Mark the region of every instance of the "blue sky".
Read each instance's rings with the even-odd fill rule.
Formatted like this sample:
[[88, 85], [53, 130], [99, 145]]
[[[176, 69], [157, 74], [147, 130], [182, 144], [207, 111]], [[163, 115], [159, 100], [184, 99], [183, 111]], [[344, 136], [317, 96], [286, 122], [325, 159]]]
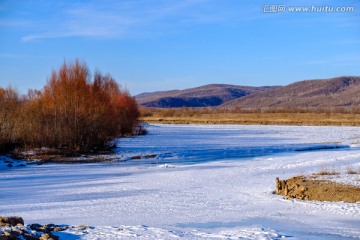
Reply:
[[[327, 1], [319, 0], [281, 0], [277, 1], [261, 0], [116, 0], [95, 1], [0, 0], [0, 86], [5, 87], [10, 85], [25, 93], [29, 88], [40, 89], [45, 85], [52, 69], [56, 69], [66, 60], [80, 59], [86, 61], [92, 71], [97, 69], [104, 73], [109, 73], [133, 94], [159, 90], [182, 89], [212, 83], [222, 83], [257, 86], [266, 85], [285, 85], [299, 80], [325, 78], [347, 75], [360, 75], [360, 0], [348, 0]], [[288, 12], [290, 6], [354, 6], [354, 12]], [[263, 13], [262, 8], [271, 4], [284, 4], [287, 11], [279, 13]]]

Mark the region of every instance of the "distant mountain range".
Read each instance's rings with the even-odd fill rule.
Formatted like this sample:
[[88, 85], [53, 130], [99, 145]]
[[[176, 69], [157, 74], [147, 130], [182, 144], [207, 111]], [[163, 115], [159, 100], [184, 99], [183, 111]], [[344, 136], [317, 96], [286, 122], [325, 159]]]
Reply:
[[229, 108], [304, 108], [320, 108], [343, 107], [351, 107], [360, 106], [360, 77], [352, 76], [347, 76], [328, 79], [299, 81], [283, 87], [277, 86], [255, 87], [220, 84], [213, 84], [189, 89], [146, 93], [135, 96], [139, 104], [147, 107], [172, 108], [181, 107], [212, 107], [217, 106]]
[[210, 107], [217, 106], [235, 99], [238, 99], [251, 94], [264, 92], [278, 88], [277, 86], [267, 87], [269, 86], [261, 87], [239, 86], [234, 85], [222, 84], [212, 84], [208, 85], [192, 88], [181, 90], [164, 91], [148, 93], [143, 93], [136, 96], [135, 97], [140, 105], [147, 107], [172, 108], [183, 107]]

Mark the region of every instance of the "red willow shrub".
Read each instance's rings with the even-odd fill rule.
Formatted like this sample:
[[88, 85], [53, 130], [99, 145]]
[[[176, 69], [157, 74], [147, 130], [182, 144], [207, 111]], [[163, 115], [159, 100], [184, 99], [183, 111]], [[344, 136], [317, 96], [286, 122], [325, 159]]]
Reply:
[[16, 137], [16, 120], [19, 114], [20, 106], [20, 101], [18, 93], [12, 88], [10, 87], [5, 89], [0, 87], [0, 152], [4, 150], [9, 150], [12, 146]]
[[121, 89], [115, 80], [109, 75], [103, 75], [98, 72], [95, 73], [92, 80], [88, 66], [76, 59], [74, 62], [68, 63], [64, 62], [58, 71], [53, 71], [51, 76], [46, 85], [42, 91], [30, 91], [22, 100], [19, 120], [14, 124], [17, 131], [16, 139], [23, 144], [29, 147], [46, 147], [65, 148], [83, 151], [87, 151], [93, 149], [106, 147], [106, 144], [114, 138], [133, 133], [138, 124], [139, 111], [135, 99], [125, 90]]

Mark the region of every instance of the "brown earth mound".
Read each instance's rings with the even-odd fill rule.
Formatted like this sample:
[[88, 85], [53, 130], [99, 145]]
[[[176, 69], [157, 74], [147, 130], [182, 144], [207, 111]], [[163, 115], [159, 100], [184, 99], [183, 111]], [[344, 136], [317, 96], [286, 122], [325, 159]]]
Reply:
[[360, 202], [360, 188], [352, 186], [344, 185], [324, 180], [313, 180], [307, 179], [303, 176], [299, 176], [297, 177], [293, 177], [287, 180], [282, 180], [276, 179], [276, 194], [285, 196], [285, 198], [290, 200], [295, 198], [303, 200], [326, 201], [342, 201], [352, 203]]

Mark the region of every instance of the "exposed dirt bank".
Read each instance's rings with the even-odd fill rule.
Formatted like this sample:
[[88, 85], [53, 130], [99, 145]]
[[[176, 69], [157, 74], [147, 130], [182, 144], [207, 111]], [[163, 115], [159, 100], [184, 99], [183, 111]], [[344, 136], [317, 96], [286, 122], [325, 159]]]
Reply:
[[352, 203], [360, 202], [360, 188], [358, 187], [348, 185], [344, 185], [325, 180], [317, 180], [305, 178], [304, 176], [296, 176], [298, 177], [293, 177], [287, 180], [282, 180], [276, 179], [276, 194], [283, 195], [290, 200], [295, 198], [303, 200], [324, 201], [342, 201]]
[[11, 158], [23, 160], [30, 162], [34, 162], [38, 164], [49, 163], [86, 163], [103, 162], [108, 161], [115, 160], [116, 156], [111, 150], [102, 150], [102, 151], [83, 153], [69, 150], [57, 149], [49, 149], [35, 149], [28, 151], [14, 151], [10, 154]]
[[27, 151], [16, 151], [6, 155], [0, 155], [0, 165], [7, 166], [8, 168], [17, 167], [24, 167], [28, 165], [35, 164], [40, 165], [48, 163], [72, 164], [81, 163], [93, 163], [115, 161], [119, 161], [123, 162], [128, 161], [132, 161], [153, 159], [157, 158], [157, 154], [140, 154], [142, 155], [121, 154], [111, 151], [98, 151], [95, 153], [80, 153], [66, 150], [64, 151], [57, 149], [35, 149]]

